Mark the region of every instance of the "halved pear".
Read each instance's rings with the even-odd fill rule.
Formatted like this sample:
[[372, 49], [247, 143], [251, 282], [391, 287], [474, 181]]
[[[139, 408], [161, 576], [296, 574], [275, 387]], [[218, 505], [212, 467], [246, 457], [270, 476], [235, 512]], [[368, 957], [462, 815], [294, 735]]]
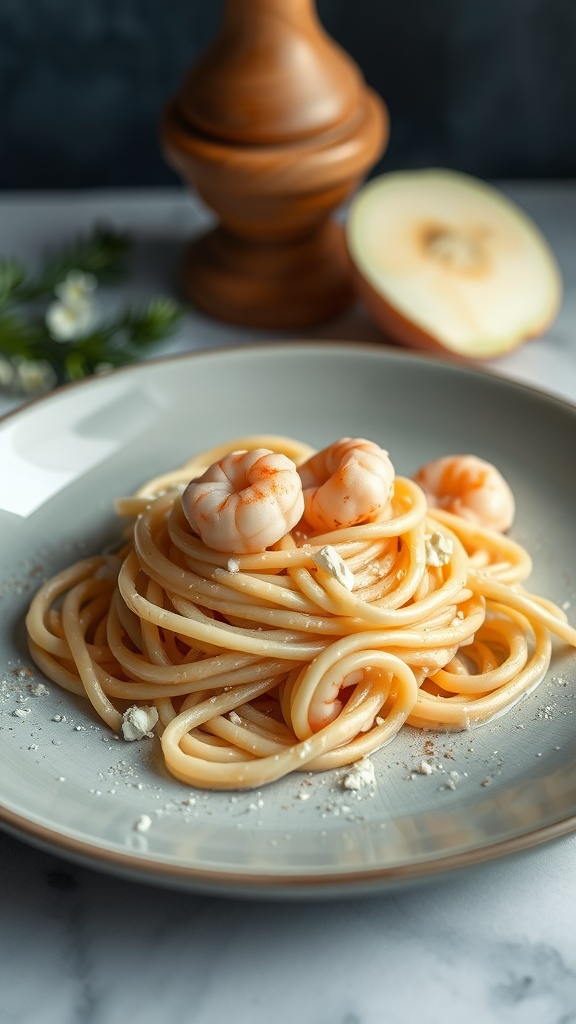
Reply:
[[380, 328], [394, 341], [417, 348], [438, 348], [463, 357], [486, 358], [502, 355], [530, 337], [541, 335], [555, 318], [561, 301], [562, 283], [557, 262], [545, 238], [526, 213], [500, 191], [468, 175], [445, 170], [425, 170], [384, 174], [368, 182], [353, 199], [347, 220], [346, 235], [359, 293]]

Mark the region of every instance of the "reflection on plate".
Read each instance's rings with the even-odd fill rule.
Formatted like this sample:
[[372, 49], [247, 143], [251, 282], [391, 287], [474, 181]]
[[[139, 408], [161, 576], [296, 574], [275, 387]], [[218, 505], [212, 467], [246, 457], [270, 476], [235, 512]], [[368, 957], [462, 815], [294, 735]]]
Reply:
[[[320, 447], [343, 435], [370, 437], [389, 449], [398, 472], [409, 475], [424, 461], [453, 451], [471, 451], [496, 463], [512, 483], [519, 509], [513, 535], [528, 547], [534, 558], [533, 588], [568, 608], [576, 605], [576, 553], [572, 539], [576, 481], [567, 456], [576, 448], [576, 409], [557, 400], [481, 372], [375, 346], [299, 343], [202, 353], [134, 367], [63, 390], [8, 417], [0, 426], [0, 611], [0, 824], [15, 834], [74, 859], [133, 877], [186, 889], [243, 895], [328, 896], [380, 891], [530, 846], [576, 828], [576, 759], [573, 752], [573, 711], [576, 707], [576, 660], [559, 645], [552, 668], [539, 688], [501, 720], [469, 733], [436, 735], [408, 729], [372, 758], [379, 778], [376, 789], [354, 793], [342, 788], [342, 771], [290, 777], [255, 793], [197, 793], [166, 776], [153, 741], [127, 744], [111, 736], [80, 702], [43, 682], [27, 656], [22, 621], [31, 594], [43, 576], [114, 539], [112, 499], [199, 450], [244, 433], [287, 433]], [[136, 827], [143, 814], [152, 822], [145, 832]]]

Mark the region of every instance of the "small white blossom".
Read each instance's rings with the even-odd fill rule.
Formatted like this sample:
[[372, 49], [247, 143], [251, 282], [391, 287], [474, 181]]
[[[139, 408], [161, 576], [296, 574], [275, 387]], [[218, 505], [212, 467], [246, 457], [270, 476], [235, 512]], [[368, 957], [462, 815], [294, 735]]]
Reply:
[[29, 395], [46, 393], [54, 387], [57, 380], [55, 371], [49, 362], [45, 360], [27, 360], [19, 358], [14, 360], [14, 372], [12, 384], [13, 389], [22, 394]]
[[51, 303], [46, 312], [46, 325], [52, 337], [57, 341], [65, 342], [77, 339], [87, 334], [93, 325], [95, 318], [95, 307], [93, 294], [97, 286], [97, 280], [93, 275], [74, 270], [69, 272], [65, 279], [56, 286], [55, 291], [58, 299]]
[[7, 389], [13, 384], [15, 373], [14, 367], [12, 363], [9, 359], [0, 356], [0, 388]]
[[72, 270], [67, 275], [65, 279], [56, 286], [55, 293], [60, 300], [65, 306], [70, 307], [83, 306], [87, 303], [91, 303], [93, 294], [97, 286], [97, 279], [91, 274], [86, 274], [76, 270]]
[[94, 305], [90, 302], [68, 306], [58, 300], [50, 304], [46, 313], [46, 325], [53, 339], [60, 342], [72, 341], [87, 334], [94, 322]]

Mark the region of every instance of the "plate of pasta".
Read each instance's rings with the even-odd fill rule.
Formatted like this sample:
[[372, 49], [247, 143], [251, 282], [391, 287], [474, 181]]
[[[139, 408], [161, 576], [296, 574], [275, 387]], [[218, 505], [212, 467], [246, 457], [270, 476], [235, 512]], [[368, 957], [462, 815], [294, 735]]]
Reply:
[[187, 355], [145, 363], [67, 387], [6, 417], [0, 425], [3, 478], [0, 488], [0, 825], [9, 832], [75, 860], [136, 879], [195, 891], [294, 898], [372, 893], [420, 881], [530, 847], [576, 828], [576, 763], [572, 736], [576, 689], [576, 559], [572, 537], [576, 484], [568, 456], [576, 442], [576, 410], [567, 403], [477, 369], [372, 345], [283, 342]]

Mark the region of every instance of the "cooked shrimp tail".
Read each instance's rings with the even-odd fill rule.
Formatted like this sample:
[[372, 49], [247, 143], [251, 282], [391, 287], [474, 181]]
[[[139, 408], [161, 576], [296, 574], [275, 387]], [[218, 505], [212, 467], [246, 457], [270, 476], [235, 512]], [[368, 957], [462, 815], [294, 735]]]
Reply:
[[301, 519], [304, 509], [302, 486], [295, 464], [285, 455], [262, 448], [251, 451], [232, 451], [207, 469], [200, 477], [190, 482], [182, 495], [182, 504], [185, 515], [192, 529], [207, 546], [222, 552], [240, 554], [263, 551], [284, 537]]
[[298, 468], [304, 491], [305, 519], [312, 528], [321, 531], [338, 529], [376, 520], [382, 514], [389, 502], [392, 492], [395, 474], [394, 469], [387, 452], [373, 442], [360, 438], [343, 438], [309, 458]]
[[503, 532], [511, 527], [515, 513], [515, 499], [510, 486], [496, 467], [475, 455], [451, 455], [437, 459], [422, 466], [414, 476], [414, 480], [423, 489], [430, 507], [443, 509], [475, 523]]

